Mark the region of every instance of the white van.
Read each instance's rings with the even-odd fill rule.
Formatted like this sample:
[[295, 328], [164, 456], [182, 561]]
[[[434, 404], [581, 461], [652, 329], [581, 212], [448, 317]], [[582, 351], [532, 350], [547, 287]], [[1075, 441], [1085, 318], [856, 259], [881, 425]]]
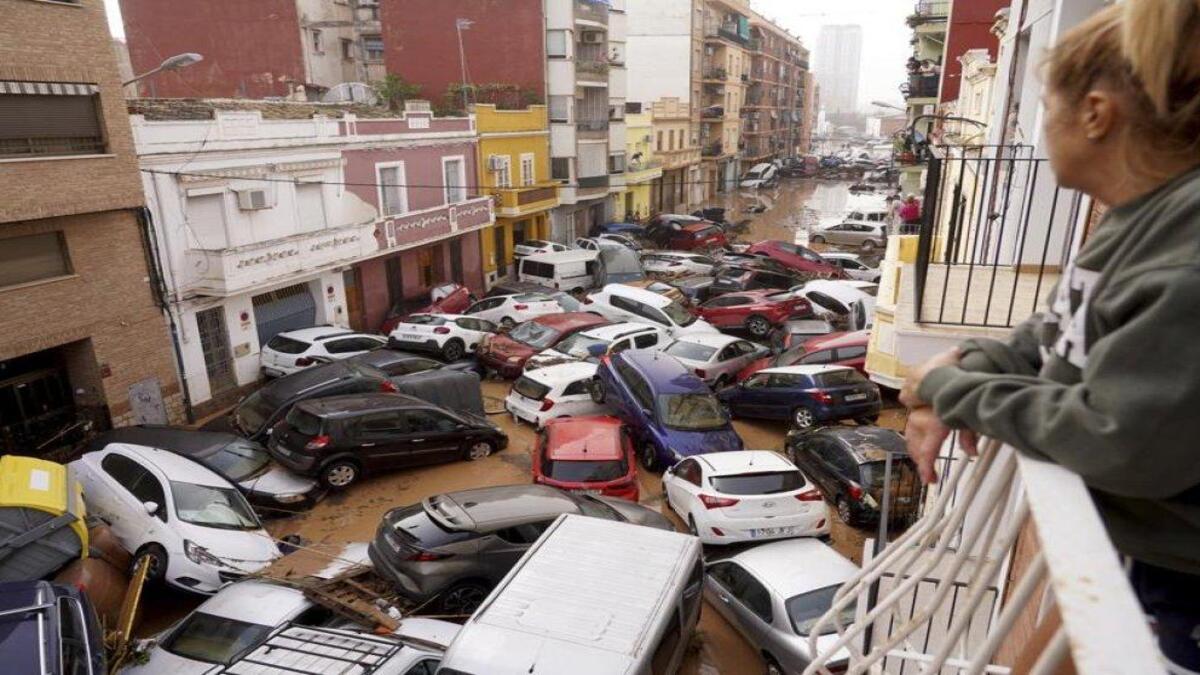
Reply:
[[777, 180], [777, 167], [772, 163], [761, 163], [754, 166], [741, 177], [740, 187], [755, 189], [773, 186]]
[[605, 265], [598, 250], [573, 250], [536, 254], [523, 257], [519, 263], [519, 281], [535, 283], [552, 288], [572, 292], [579, 292], [603, 285], [605, 277]]
[[652, 291], [620, 283], [605, 285], [601, 290], [589, 295], [582, 310], [599, 314], [610, 321], [644, 323], [662, 328], [673, 338], [688, 334], [717, 332], [713, 326], [703, 319], [699, 319], [678, 301]]
[[527, 675], [531, 673], [585, 675], [659, 675], [678, 672], [700, 613], [703, 570], [699, 540], [692, 536], [636, 525], [576, 515], [562, 515], [544, 532], [463, 626], [445, 654], [437, 675]]

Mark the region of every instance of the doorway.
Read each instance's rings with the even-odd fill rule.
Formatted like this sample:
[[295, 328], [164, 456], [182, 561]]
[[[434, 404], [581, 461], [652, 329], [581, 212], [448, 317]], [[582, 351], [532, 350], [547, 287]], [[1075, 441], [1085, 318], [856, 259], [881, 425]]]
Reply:
[[[505, 248], [505, 235], [503, 227], [498, 224], [493, 227], [493, 252], [497, 278], [504, 278], [508, 276], [507, 256]], [[516, 243], [514, 236], [514, 244]]]
[[236, 386], [236, 379], [233, 372], [233, 365], [228, 343], [228, 336], [224, 310], [222, 305], [196, 312], [196, 320], [205, 367], [210, 389], [213, 396], [229, 390]]
[[343, 283], [346, 300], [346, 310], [349, 327], [354, 331], [364, 331], [363, 308], [363, 300], [359, 269], [353, 268], [343, 272]]

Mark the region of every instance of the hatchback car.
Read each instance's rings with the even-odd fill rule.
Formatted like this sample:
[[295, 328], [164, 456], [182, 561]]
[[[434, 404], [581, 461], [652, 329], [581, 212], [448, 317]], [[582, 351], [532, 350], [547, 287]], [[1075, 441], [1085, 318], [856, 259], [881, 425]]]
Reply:
[[883, 223], [876, 223], [848, 221], [817, 230], [809, 235], [809, 242], [815, 244], [821, 244], [825, 243], [858, 248], [865, 252], [871, 252], [886, 248], [887, 242], [887, 226]]
[[[893, 430], [876, 427], [835, 427], [789, 432], [785, 444], [787, 454], [821, 491], [826, 500], [834, 504], [842, 521], [851, 525], [866, 525], [879, 522], [881, 505], [886, 494], [889, 500], [889, 522], [904, 525], [910, 524], [916, 520], [921, 499], [921, 488], [914, 463], [907, 457], [905, 438]], [[885, 491], [886, 458], [889, 452], [892, 456], [891, 486]]]
[[713, 259], [705, 255], [678, 251], [664, 251], [657, 250], [643, 252], [641, 256], [642, 264], [646, 274], [659, 275], [671, 278], [697, 274], [706, 275], [711, 273], [715, 264]]
[[825, 336], [811, 339], [804, 343], [794, 363], [800, 365], [841, 365], [851, 367], [866, 375], [865, 366], [870, 336], [870, 329], [851, 332], [831, 333]]
[[575, 312], [542, 316], [519, 325], [507, 334], [490, 337], [483, 342], [477, 351], [477, 357], [481, 365], [509, 379], [517, 377], [523, 372], [526, 363], [534, 354], [553, 347], [571, 335], [587, 329], [607, 324], [608, 320], [595, 314], [583, 312]]
[[725, 544], [803, 536], [817, 536], [829, 533], [828, 510], [821, 495], [790, 460], [776, 452], [767, 450], [748, 450], [735, 453], [702, 454], [686, 459], [667, 470], [663, 475], [663, 492], [669, 506], [705, 544]]
[[563, 244], [542, 240], [530, 239], [514, 244], [514, 256], [519, 257], [544, 253], [548, 253], [559, 252], [569, 250], [568, 246]]
[[741, 293], [760, 290], [772, 290], [779, 291], [790, 288], [800, 281], [801, 277], [790, 273], [782, 274], [752, 267], [743, 267], [733, 266], [724, 269], [716, 275], [708, 289], [708, 300], [729, 293]]
[[451, 615], [469, 615], [558, 516], [569, 513], [673, 530], [670, 521], [655, 511], [622, 499], [571, 493], [544, 485], [513, 485], [474, 489], [434, 495], [418, 503], [387, 511], [367, 552], [377, 572], [394, 584], [399, 594], [420, 605], [435, 600], [439, 611]]
[[415, 313], [430, 314], [460, 314], [476, 300], [468, 287], [455, 283], [446, 283], [434, 287], [426, 293], [397, 302], [389, 310], [380, 331], [383, 335], [390, 334], [402, 317]]
[[125, 549], [148, 559], [148, 579], [198, 593], [211, 594], [226, 584], [265, 567], [282, 554], [242, 494], [225, 479], [197, 463], [170, 452], [138, 445], [108, 444], [104, 449], [86, 454], [70, 464], [80, 482], [89, 511], [106, 521]]
[[417, 398], [400, 394], [379, 393], [326, 397], [299, 402], [274, 429], [268, 447], [273, 457], [286, 467], [303, 475], [317, 477], [327, 488], [345, 489], [367, 475], [378, 471], [452, 461], [459, 459], [478, 460], [506, 447], [507, 436], [487, 420], [464, 411], [443, 409]]
[[553, 314], [568, 311], [550, 294], [554, 291], [548, 291], [487, 297], [471, 305], [464, 313], [498, 325], [502, 328], [509, 329], [519, 323], [549, 314]]
[[[766, 672], [772, 675], [801, 675], [816, 656], [810, 651], [809, 640], [820, 618], [832, 607], [835, 594], [842, 585], [858, 573], [859, 568], [830, 547], [814, 539], [791, 539], [757, 546], [706, 566], [704, 594], [709, 603], [749, 642], [751, 647], [766, 661]], [[823, 626], [816, 639], [818, 652], [823, 653], [831, 649], [838, 639], [835, 625], [831, 622]], [[841, 648], [825, 664], [833, 672], [844, 672], [848, 662], [849, 652]], [[852, 603], [839, 613], [839, 624], [845, 626], [854, 623], [856, 606]]]
[[767, 349], [744, 339], [719, 333], [705, 333], [683, 336], [668, 346], [663, 353], [676, 359], [702, 380], [716, 388], [721, 388], [734, 382], [736, 374], [748, 364], [768, 353]]
[[850, 253], [832, 252], [826, 252], [821, 255], [829, 262], [842, 268], [848, 278], [877, 284], [880, 280], [882, 273], [879, 267], [870, 265], [859, 255]]
[[795, 271], [830, 278], [841, 278], [845, 276], [841, 268], [831, 264], [814, 251], [803, 246], [778, 240], [768, 240], [755, 243], [747, 248], [746, 253], [766, 256], [784, 264]]
[[706, 302], [697, 308], [698, 315], [719, 329], [743, 329], [755, 338], [764, 338], [774, 329], [792, 317], [805, 317], [811, 315], [811, 308], [808, 301], [787, 291], [769, 290], [759, 290], [724, 294]]
[[662, 350], [672, 341], [663, 328], [643, 323], [625, 322], [605, 325], [578, 332], [561, 341], [554, 347], [534, 355], [526, 363], [525, 372], [552, 365], [574, 361], [598, 362], [600, 357], [610, 353], [616, 353], [630, 349], [647, 349]]
[[589, 295], [584, 307], [587, 311], [597, 313], [614, 322], [640, 322], [661, 327], [672, 337], [678, 337], [685, 334], [717, 332], [715, 328], [705, 321], [699, 319], [679, 301], [643, 288], [637, 288], [623, 284], [608, 284], [604, 288]]
[[527, 372], [517, 379], [505, 400], [505, 408], [514, 418], [526, 421], [539, 428], [550, 420], [561, 417], [599, 415], [608, 411], [605, 407], [594, 402], [590, 393], [591, 383], [595, 376], [597, 366], [593, 363], [575, 361], [555, 365], [551, 365]]
[[260, 369], [266, 377], [281, 377], [318, 364], [352, 357], [384, 346], [387, 340], [381, 336], [358, 333], [337, 327], [323, 326], [280, 333], [267, 342], [260, 350]]
[[309, 508], [325, 493], [315, 480], [300, 476], [273, 462], [266, 449], [260, 444], [231, 433], [198, 431], [175, 427], [152, 425], [137, 425], [117, 428], [99, 435], [89, 441], [83, 452], [99, 451], [113, 442], [145, 446], [173, 452], [194, 461], [215, 472], [236, 486], [253, 506], [267, 516]]
[[388, 338], [388, 346], [393, 349], [425, 352], [439, 355], [448, 362], [453, 362], [475, 352], [483, 339], [498, 332], [499, 326], [491, 321], [468, 315], [444, 314], [413, 314], [396, 323]]
[[804, 429], [818, 424], [835, 422], [845, 419], [852, 419], [862, 424], [872, 424], [877, 420], [881, 409], [881, 399], [878, 387], [853, 369], [845, 366], [798, 365], [766, 369], [759, 371], [736, 385], [719, 393], [719, 397], [734, 418], [741, 417], [788, 420], [797, 428]]
[[602, 361], [592, 385], [592, 400], [610, 405], [616, 415], [628, 424], [638, 450], [639, 459], [648, 470], [671, 465], [690, 455], [743, 449], [743, 444], [718, 401], [706, 384], [676, 359], [653, 352], [634, 352], [613, 354]]
[[718, 225], [706, 221], [702, 221], [682, 226], [679, 230], [672, 230], [664, 239], [662, 247], [666, 249], [689, 251], [708, 251], [726, 248], [730, 244], [723, 229]]
[[637, 503], [639, 494], [634, 449], [630, 436], [619, 419], [608, 416], [561, 418], [549, 421], [538, 435], [533, 448], [532, 471], [534, 483], [548, 485], [570, 491], [624, 499]]

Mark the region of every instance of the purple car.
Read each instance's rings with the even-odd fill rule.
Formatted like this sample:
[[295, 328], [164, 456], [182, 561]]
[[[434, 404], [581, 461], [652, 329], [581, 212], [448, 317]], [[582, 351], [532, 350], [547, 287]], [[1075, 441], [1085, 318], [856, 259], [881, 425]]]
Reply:
[[617, 416], [627, 424], [633, 435], [640, 461], [649, 470], [672, 465], [686, 457], [697, 454], [744, 449], [743, 442], [734, 430], [723, 407], [705, 383], [672, 357], [649, 351], [624, 351], [603, 358], [592, 383], [591, 394], [594, 401], [609, 404]]

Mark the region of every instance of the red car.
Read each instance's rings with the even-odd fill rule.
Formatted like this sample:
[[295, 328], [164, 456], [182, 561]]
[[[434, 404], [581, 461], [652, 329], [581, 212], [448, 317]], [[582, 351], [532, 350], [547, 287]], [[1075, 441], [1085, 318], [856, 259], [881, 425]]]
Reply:
[[729, 293], [709, 300], [697, 308], [697, 315], [719, 329], [743, 328], [755, 338], [762, 338], [768, 335], [772, 329], [781, 325], [791, 317], [810, 317], [813, 311], [807, 300], [787, 291], [769, 289]]
[[765, 240], [754, 244], [747, 248], [746, 253], [761, 255], [769, 257], [796, 271], [817, 275], [827, 278], [845, 278], [845, 272], [839, 267], [827, 261], [814, 251], [799, 245], [778, 240]]
[[865, 365], [870, 329], [851, 332], [837, 332], [810, 338], [776, 355], [762, 358], [746, 366], [735, 376], [738, 382], [743, 381], [755, 373], [766, 368], [782, 367], [796, 365], [841, 365], [853, 367], [866, 377]]
[[639, 494], [633, 444], [620, 419], [608, 416], [594, 417], [558, 418], [547, 421], [536, 439], [533, 451], [532, 466], [533, 482], [571, 491], [586, 491], [637, 502]]
[[662, 247], [666, 249], [687, 251], [698, 250], [708, 250], [718, 248], [725, 248], [729, 245], [724, 231], [719, 225], [702, 221], [685, 225], [678, 230], [672, 231], [664, 243]]
[[486, 368], [497, 371], [504, 378], [516, 378], [521, 374], [527, 361], [532, 355], [555, 346], [562, 340], [579, 331], [609, 323], [606, 319], [583, 311], [542, 316], [520, 324], [505, 335], [498, 335], [484, 338], [477, 350], [478, 362]]
[[404, 300], [390, 308], [381, 327], [381, 332], [385, 335], [390, 334], [403, 317], [413, 314], [460, 314], [474, 302], [474, 296], [468, 288], [456, 283], [447, 283], [435, 287], [427, 294]]

